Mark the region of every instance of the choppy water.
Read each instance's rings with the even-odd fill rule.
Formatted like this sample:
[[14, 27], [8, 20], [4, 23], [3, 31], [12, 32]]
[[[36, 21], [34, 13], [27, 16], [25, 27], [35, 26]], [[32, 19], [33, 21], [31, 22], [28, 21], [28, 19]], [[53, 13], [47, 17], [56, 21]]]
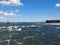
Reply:
[[[56, 25], [57, 24], [52, 24], [38, 23], [27, 23], [29, 24], [26, 23], [18, 26], [26, 26], [26, 27], [22, 28], [21, 31], [17, 31], [19, 30], [15, 31], [14, 29], [14, 31], [4, 30], [0, 29], [0, 45], [60, 45], [60, 24]], [[32, 26], [32, 27], [28, 27], [27, 26], [31, 26], [31, 25], [35, 25], [35, 27]]]

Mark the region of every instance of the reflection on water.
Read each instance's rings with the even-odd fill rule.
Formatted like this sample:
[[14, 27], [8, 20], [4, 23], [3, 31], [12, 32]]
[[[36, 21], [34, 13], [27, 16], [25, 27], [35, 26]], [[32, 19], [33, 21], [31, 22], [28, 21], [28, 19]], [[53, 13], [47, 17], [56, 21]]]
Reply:
[[29, 23], [28, 25], [26, 24], [22, 25], [24, 24], [16, 26], [14, 25], [15, 26], [11, 26], [5, 27], [7, 26], [1, 26], [0, 29], [0, 45], [60, 45], [60, 25], [55, 24], [57, 25], [49, 24], [47, 24], [47, 25], [43, 23], [39, 23], [33, 24]]

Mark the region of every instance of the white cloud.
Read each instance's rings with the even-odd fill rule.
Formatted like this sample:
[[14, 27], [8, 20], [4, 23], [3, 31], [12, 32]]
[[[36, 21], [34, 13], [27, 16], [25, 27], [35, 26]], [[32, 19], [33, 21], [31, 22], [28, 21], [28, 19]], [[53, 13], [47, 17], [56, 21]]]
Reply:
[[0, 14], [2, 14], [4, 12], [0, 10]]
[[0, 19], [6, 19], [4, 17], [0, 17]]
[[3, 15], [6, 16], [14, 16], [15, 14], [11, 12], [12, 13], [4, 12]]
[[15, 10], [15, 12], [19, 12], [19, 10]]
[[21, 17], [23, 16], [19, 14], [14, 11], [7, 11], [9, 12], [0, 10], [0, 20], [1, 22], [8, 21], [14, 21], [16, 18]]
[[18, 16], [20, 14], [16, 14], [14, 11], [10, 11], [6, 12], [1, 10], [0, 13], [0, 15], [9, 16]]
[[60, 3], [56, 3], [55, 7], [60, 7]]
[[16, 13], [10, 12], [8, 12], [0, 11], [0, 15], [9, 16], [14, 16], [15, 14]]
[[7, 0], [2, 0], [1, 2], [0, 0], [0, 4], [6, 6], [6, 5], [9, 6], [20, 6], [24, 4], [20, 2], [22, 1], [20, 0], [11, 0], [5, 1]]
[[1, 16], [0, 17], [0, 22], [3, 22], [7, 19], [5, 17]]

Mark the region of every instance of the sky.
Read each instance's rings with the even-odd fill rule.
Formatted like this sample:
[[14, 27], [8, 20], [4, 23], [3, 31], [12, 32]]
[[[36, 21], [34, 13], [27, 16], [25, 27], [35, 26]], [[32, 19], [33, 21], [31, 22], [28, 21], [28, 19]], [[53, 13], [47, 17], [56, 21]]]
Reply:
[[0, 0], [0, 22], [4, 22], [8, 21], [13, 22], [43, 22], [47, 20], [60, 20], [60, 0]]

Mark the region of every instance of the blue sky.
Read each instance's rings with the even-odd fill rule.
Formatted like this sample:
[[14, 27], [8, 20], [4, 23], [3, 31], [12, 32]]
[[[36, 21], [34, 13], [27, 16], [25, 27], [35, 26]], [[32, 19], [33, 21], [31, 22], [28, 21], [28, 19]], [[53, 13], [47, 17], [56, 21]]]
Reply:
[[5, 1], [0, 0], [0, 22], [10, 21], [13, 22], [42, 22], [46, 20], [48, 20], [55, 19], [53, 20], [57, 19], [55, 20], [60, 19], [60, 0], [6, 0], [8, 1], [4, 0]]

